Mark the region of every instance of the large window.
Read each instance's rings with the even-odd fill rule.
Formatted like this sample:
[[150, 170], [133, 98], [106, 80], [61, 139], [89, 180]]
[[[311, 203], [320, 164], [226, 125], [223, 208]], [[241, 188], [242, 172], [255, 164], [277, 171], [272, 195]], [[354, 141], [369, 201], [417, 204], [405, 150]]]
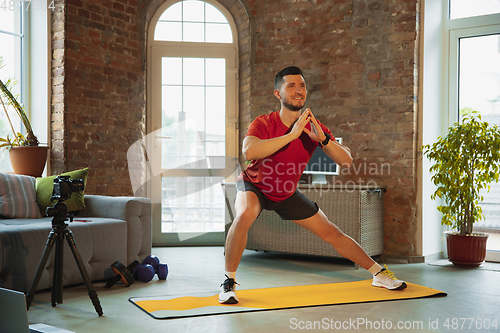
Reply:
[[155, 31], [154, 39], [160, 41], [204, 42], [217, 43], [232, 43], [232, 31], [227, 19], [214, 5], [201, 1], [180, 1], [169, 7], [161, 16], [158, 21]]
[[[11, 79], [17, 83], [14, 87], [14, 93], [25, 108], [35, 134], [43, 146], [48, 144], [48, 112], [50, 108], [49, 89], [50, 82], [51, 60], [49, 53], [50, 47], [49, 29], [51, 13], [55, 10], [54, 1], [6, 1], [0, 0], [0, 56], [3, 57], [4, 66], [0, 71], [0, 80]], [[6, 135], [13, 136], [2, 106], [0, 104], [0, 136], [5, 137]], [[0, 172], [8, 172], [12, 171], [8, 152], [0, 149]], [[25, 131], [18, 117], [12, 109], [9, 113], [15, 130], [19, 132]]]
[[[18, 82], [14, 87], [14, 94], [22, 96], [20, 100], [24, 102], [22, 94], [24, 84], [23, 75], [23, 70], [25, 67], [24, 60], [25, 23], [26, 13], [18, 7], [23, 3], [16, 1], [7, 1], [0, 9], [0, 55], [3, 59], [3, 68], [0, 69], [0, 78], [4, 83], [8, 78]], [[0, 137], [4, 137], [8, 134], [12, 139], [13, 135], [2, 105], [0, 105]], [[7, 151], [0, 151], [0, 171], [12, 171]], [[18, 116], [13, 116], [11, 119], [16, 132], [21, 129], [21, 124]]]
[[152, 181], [148, 192], [155, 205], [153, 211], [153, 241], [155, 245], [172, 244], [224, 244], [225, 198], [221, 184], [228, 175], [227, 171], [237, 158], [237, 70], [238, 58], [236, 28], [229, 13], [219, 4], [213, 1], [186, 0], [178, 1], [166, 1], [158, 11], [151, 25], [155, 29], [150, 31], [151, 58], [148, 67], [151, 77], [148, 99], [148, 137], [153, 139], [149, 142], [148, 155], [156, 181]]
[[[461, 116], [474, 111], [480, 112], [483, 120], [500, 126], [500, 0], [479, 0], [475, 1], [457, 0], [449, 0], [448, 15], [445, 25], [445, 30], [449, 39], [449, 46], [446, 52], [449, 57], [448, 94], [449, 125], [460, 120]], [[476, 223], [474, 230], [491, 233], [487, 246], [489, 260], [500, 260], [500, 183], [492, 183], [490, 192], [483, 191], [484, 200], [481, 204], [486, 219]]]

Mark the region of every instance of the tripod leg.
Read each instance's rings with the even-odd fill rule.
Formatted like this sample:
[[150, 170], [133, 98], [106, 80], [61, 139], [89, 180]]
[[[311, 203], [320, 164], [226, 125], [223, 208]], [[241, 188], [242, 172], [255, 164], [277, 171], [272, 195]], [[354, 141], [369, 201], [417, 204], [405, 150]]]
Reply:
[[29, 310], [29, 308], [33, 300], [35, 292], [43, 271], [45, 268], [46, 263], [50, 254], [50, 252], [54, 244], [57, 234], [53, 229], [49, 234], [42, 256], [40, 260], [34, 277], [29, 291], [26, 298], [27, 309]]
[[63, 256], [64, 236], [62, 232], [58, 232], [57, 234], [55, 246], [55, 259], [53, 277], [53, 281], [51, 297], [51, 303], [53, 308], [58, 304], [62, 304], [63, 300], [62, 298], [63, 292], [63, 284], [62, 280], [63, 274]]
[[73, 234], [70, 229], [65, 229], [66, 238], [71, 249], [74, 257], [79, 268], [84, 281], [87, 288], [90, 299], [91, 299], [95, 309], [99, 316], [102, 316], [103, 314], [102, 308], [96, 292], [92, 284], [84, 265], [80, 255], [77, 249]]

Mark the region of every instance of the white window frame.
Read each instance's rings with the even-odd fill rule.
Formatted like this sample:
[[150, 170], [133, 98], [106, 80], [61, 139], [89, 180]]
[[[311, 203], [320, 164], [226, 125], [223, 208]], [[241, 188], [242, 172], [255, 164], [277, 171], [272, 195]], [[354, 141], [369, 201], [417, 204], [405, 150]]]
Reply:
[[[21, 45], [21, 73], [18, 77], [13, 78], [19, 82], [21, 97], [20, 101], [24, 106], [31, 123], [34, 132], [39, 140], [41, 145], [47, 145], [49, 141], [49, 116], [51, 108], [51, 101], [50, 97], [51, 91], [51, 59], [50, 54], [51, 48], [50, 44], [51, 38], [51, 15], [52, 11], [49, 7], [44, 9], [40, 6], [37, 11], [32, 7], [27, 6], [32, 4], [28, 1], [20, 0], [23, 6], [21, 18], [21, 34], [8, 33], [22, 38]], [[43, 173], [48, 175], [50, 163], [49, 162]], [[24, 126], [21, 131], [25, 132]]]
[[[162, 56], [185, 57], [202, 57], [225, 58], [228, 65], [226, 76], [226, 87], [228, 92], [226, 96], [226, 156], [238, 160], [239, 153], [238, 134], [238, 89], [239, 85], [238, 68], [239, 59], [237, 27], [232, 16], [227, 9], [217, 2], [212, 0], [202, 0], [220, 10], [226, 18], [231, 27], [233, 39], [233, 43], [177, 42], [154, 40], [154, 33], [158, 20], [167, 8], [180, 1], [176, 0], [168, 0], [160, 6], [153, 16], [148, 29], [147, 60], [147, 110], [146, 131], [150, 134], [160, 129], [161, 120], [159, 118], [161, 106], [161, 101], [152, 99], [157, 96], [161, 80], [159, 73], [153, 70], [154, 64], [159, 62]], [[158, 181], [146, 185], [145, 191], [153, 203], [153, 245], [162, 245], [176, 243], [174, 234], [161, 234], [161, 200], [156, 195], [160, 192], [157, 187], [162, 183]], [[202, 240], [203, 244], [219, 245], [220, 234], [215, 232], [205, 236], [208, 241]], [[197, 239], [184, 241], [181, 245], [201, 245]], [[156, 147], [156, 143], [150, 141], [146, 144], [150, 147]], [[148, 135], [149, 140], [154, 140], [154, 135]], [[168, 174], [176, 174], [176, 170], [171, 170]], [[153, 158], [158, 157], [160, 154], [152, 154]], [[150, 160], [152, 165], [158, 165]], [[232, 62], [234, 66], [229, 65]], [[231, 61], [227, 62], [230, 57]]]
[[[19, 102], [25, 106], [26, 110], [29, 110], [28, 106], [29, 102], [28, 94], [29, 90], [27, 86], [27, 83], [29, 79], [29, 46], [30, 34], [29, 36], [30, 27], [29, 23], [30, 13], [24, 10], [21, 10], [20, 21], [20, 32], [18, 33], [6, 31], [0, 31], [2, 34], [20, 38], [20, 54], [16, 56], [20, 58], [21, 64], [19, 69], [20, 73], [14, 74], [14, 77], [2, 78], [2, 80], [9, 79], [16, 81], [19, 86], [20, 97]], [[20, 130], [24, 134], [25, 130], [17, 116], [11, 119], [17, 132], [16, 126], [21, 126]], [[24, 0], [20, 0], [18, 3], [16, 0], [14, 8], [18, 11], [17, 5], [21, 5], [25, 9]], [[0, 153], [4, 155], [8, 155], [8, 151], [2, 150]], [[5, 66], [14, 66], [10, 63], [4, 63]], [[9, 134], [9, 138], [13, 136], [13, 134]], [[5, 111], [1, 110], [2, 114]], [[6, 170], [0, 170], [1, 172]], [[7, 6], [9, 6], [7, 1]]]
[[471, 37], [491, 34], [500, 33], [500, 14], [494, 14], [449, 20], [449, 0], [443, 0], [445, 8], [444, 29], [444, 34], [445, 38], [443, 51], [447, 60], [447, 68], [445, 87], [446, 85], [447, 98], [445, 98], [445, 110], [448, 110], [448, 118], [447, 125], [449, 126], [458, 121], [458, 114], [459, 66], [459, 42], [460, 38]]
[[[445, 122], [446, 128], [442, 133], [446, 133], [448, 127], [459, 121], [459, 47], [459, 43], [461, 38], [473, 37], [494, 34], [500, 34], [500, 14], [495, 14], [455, 19], [449, 19], [450, 8], [450, 4], [449, 0], [443, 0], [445, 12], [444, 23], [444, 35], [443, 52], [447, 63], [444, 86], [445, 86], [444, 110], [447, 110], [447, 122]], [[486, 260], [500, 262], [500, 252], [496, 251], [487, 251]]]

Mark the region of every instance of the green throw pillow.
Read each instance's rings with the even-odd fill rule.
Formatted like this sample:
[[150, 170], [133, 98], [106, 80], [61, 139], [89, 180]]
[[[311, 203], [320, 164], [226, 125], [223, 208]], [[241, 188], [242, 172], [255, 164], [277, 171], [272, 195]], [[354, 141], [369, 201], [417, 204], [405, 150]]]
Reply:
[[[46, 216], [46, 211], [47, 207], [52, 207], [56, 203], [49, 200], [52, 195], [53, 189], [53, 181], [58, 175], [54, 176], [36, 178], [36, 188], [37, 202], [39, 206], [42, 216]], [[85, 208], [84, 197], [84, 190], [79, 192], [73, 192], [70, 199], [64, 201], [68, 208], [68, 212], [74, 212], [82, 210]], [[60, 174], [62, 175], [66, 175], [70, 176], [70, 179], [82, 179], [85, 185], [86, 184], [89, 168], [82, 169], [69, 172]]]

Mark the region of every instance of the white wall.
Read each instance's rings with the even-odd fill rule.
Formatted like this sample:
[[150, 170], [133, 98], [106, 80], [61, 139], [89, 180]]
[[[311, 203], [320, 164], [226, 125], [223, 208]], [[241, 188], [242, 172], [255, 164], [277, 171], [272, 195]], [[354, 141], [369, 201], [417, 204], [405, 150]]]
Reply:
[[[443, 35], [443, 28], [442, 24], [444, 15], [443, 1], [428, 0], [423, 2], [421, 38], [420, 70], [419, 93], [418, 145], [431, 144], [439, 137], [447, 127], [447, 113], [443, 108], [444, 87], [443, 83], [447, 75], [445, 69], [448, 62], [443, 57], [443, 45], [446, 41]], [[420, 157], [417, 167], [419, 185], [418, 189], [419, 213], [419, 228], [417, 236], [420, 239], [416, 242], [422, 247], [417, 248], [418, 254], [431, 259], [440, 255], [442, 248], [443, 230], [441, 224], [441, 214], [437, 210], [438, 201], [429, 199], [435, 190], [429, 169], [432, 164], [426, 157]]]
[[[50, 9], [48, 10], [33, 10], [29, 12], [30, 16], [30, 25], [29, 29], [30, 33], [29, 68], [30, 105], [27, 107], [30, 111], [33, 130], [39, 140], [41, 145], [48, 145], [49, 141], [48, 118], [50, 107], [50, 79], [51, 75], [50, 38]], [[47, 166], [43, 172], [47, 175]]]

